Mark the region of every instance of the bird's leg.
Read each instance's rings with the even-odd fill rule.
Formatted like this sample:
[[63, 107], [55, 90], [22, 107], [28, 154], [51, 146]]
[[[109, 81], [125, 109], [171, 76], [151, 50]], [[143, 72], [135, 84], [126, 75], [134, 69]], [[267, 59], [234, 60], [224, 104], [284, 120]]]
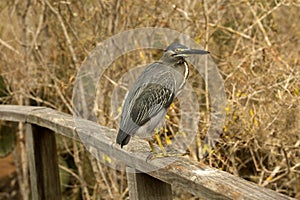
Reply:
[[[157, 142], [159, 147], [162, 152], [162, 154], [166, 154], [166, 151], [163, 145], [159, 135], [159, 130], [156, 129], [154, 135], [154, 137]], [[156, 153], [156, 151], [153, 143], [151, 139], [146, 139], [150, 147], [152, 153]]]
[[152, 139], [147, 139], [148, 143], [150, 147], [151, 151], [149, 155], [146, 160], [146, 161], [151, 160], [155, 158], [160, 158], [165, 156], [166, 155], [167, 155], [166, 151], [164, 147], [160, 138], [159, 131], [160, 130], [156, 129], [154, 131], [154, 137], [157, 142], [159, 147], [161, 151], [160, 153], [156, 152], [155, 148], [152, 141], [150, 140]]
[[160, 137], [159, 132], [157, 129], [154, 134], [154, 136], [156, 140], [158, 143], [159, 147], [162, 152], [163, 155], [166, 155], [167, 154], [165, 149], [163, 145], [162, 144], [161, 138]]
[[154, 147], [153, 142], [152, 143], [151, 139], [146, 139], [150, 147], [151, 151], [151, 153], [157, 152], [156, 151]]
[[183, 156], [189, 154], [188, 152], [182, 153], [167, 152], [165, 148], [162, 143], [161, 139], [160, 138], [159, 132], [156, 128], [154, 135], [154, 139], [155, 138], [161, 151], [162, 152], [156, 152], [153, 144], [149, 139], [148, 141], [149, 145], [152, 151], [151, 152], [147, 159], [148, 160], [152, 160], [156, 158], [170, 157], [174, 157]]

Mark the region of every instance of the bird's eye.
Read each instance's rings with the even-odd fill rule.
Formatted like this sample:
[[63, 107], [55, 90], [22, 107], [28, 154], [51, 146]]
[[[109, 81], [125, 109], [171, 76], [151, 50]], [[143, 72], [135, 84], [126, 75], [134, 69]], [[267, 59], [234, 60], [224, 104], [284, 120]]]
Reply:
[[175, 49], [175, 52], [179, 52], [179, 49]]

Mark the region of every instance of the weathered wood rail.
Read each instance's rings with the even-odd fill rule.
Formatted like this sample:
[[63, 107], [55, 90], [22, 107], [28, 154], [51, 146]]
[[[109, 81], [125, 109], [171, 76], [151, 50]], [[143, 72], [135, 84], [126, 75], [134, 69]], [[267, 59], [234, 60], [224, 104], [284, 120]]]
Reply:
[[[273, 200], [294, 199], [234, 176], [230, 174], [189, 160], [185, 158], [180, 158], [166, 167], [160, 168], [161, 164], [160, 159], [146, 162], [147, 154], [142, 154], [138, 156], [118, 147], [117, 145], [112, 145], [115, 138], [116, 132], [105, 127], [101, 127], [101, 137], [94, 138], [91, 145], [98, 150], [113, 156], [124, 163], [128, 166], [127, 171], [134, 171], [136, 170], [148, 173], [127, 173], [130, 199], [172, 199], [172, 193], [171, 186], [176, 185], [191, 193], [205, 199], [242, 199]], [[32, 195], [33, 199], [61, 199], [55, 136], [56, 133], [79, 141], [79, 139], [73, 117], [69, 115], [48, 108], [23, 106], [0, 105], [0, 120], [9, 121], [22, 122], [26, 123], [26, 144], [28, 151]], [[142, 144], [147, 144], [134, 137], [131, 143]], [[91, 126], [100, 126], [92, 122], [85, 121]], [[148, 170], [156, 168], [160, 169], [150, 172]]]

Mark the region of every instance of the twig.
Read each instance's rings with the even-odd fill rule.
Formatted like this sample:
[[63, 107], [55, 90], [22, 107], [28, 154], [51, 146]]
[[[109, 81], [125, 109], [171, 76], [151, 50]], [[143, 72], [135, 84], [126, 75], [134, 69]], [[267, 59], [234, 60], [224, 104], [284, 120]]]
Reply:
[[246, 39], [247, 39], [251, 40], [252, 38], [250, 36], [238, 31], [233, 29], [230, 27], [226, 27], [224, 26], [211, 23], [209, 23], [209, 26], [220, 28], [232, 33], [233, 33]]
[[40, 34], [42, 27], [44, 19], [45, 4], [42, 0], [41, 2], [42, 6], [41, 10], [41, 14], [40, 15], [38, 24], [35, 34], [33, 36], [31, 47], [28, 51], [30, 53], [31, 53], [33, 48], [37, 48], [38, 47], [37, 40], [37, 39]]
[[261, 30], [264, 36], [264, 38], [268, 46], [272, 46], [272, 45], [266, 32], [263, 25], [262, 26], [261, 20], [258, 19], [256, 13], [249, 2], [250, 1], [247, 1], [247, 5], [249, 6], [251, 12], [255, 18], [257, 23], [258, 23], [259, 27]]
[[104, 182], [106, 185], [108, 192], [111, 197], [113, 197], [113, 195], [108, 181], [106, 177], [104, 172], [103, 171], [102, 164], [99, 162], [97, 162], [97, 165], [100, 173], [102, 177]]
[[82, 191], [82, 195], [83, 199], [90, 200], [89, 192], [87, 186], [87, 184], [84, 178], [84, 173], [82, 163], [80, 160], [80, 156], [79, 155], [80, 153], [77, 145], [78, 145], [75, 140], [73, 140], [74, 156], [74, 160], [76, 164], [78, 170], [80, 183]]
[[0, 44], [2, 44], [4, 46], [18, 55], [21, 55], [20, 52], [11, 46], [0, 38]]
[[112, 193], [109, 185], [107, 181], [104, 173], [102, 172], [101, 174], [102, 168], [99, 170], [99, 165], [102, 165], [91, 155], [89, 155], [89, 159], [91, 162], [92, 169], [95, 174], [95, 177], [98, 185], [100, 186], [100, 185], [102, 181], [100, 176], [102, 176], [103, 180], [106, 185], [108, 192], [109, 195], [112, 200], [114, 197]]
[[49, 0], [44, 0], [44, 1], [50, 9], [57, 17], [59, 21], [63, 31], [65, 37], [67, 42], [67, 45], [71, 54], [72, 58], [76, 68], [80, 67], [78, 65], [78, 61], [74, 50], [72, 44], [71, 40], [68, 34], [68, 32], [65, 26], [62, 18], [58, 11], [47, 1]]
[[[245, 33], [246, 32], [250, 29], [255, 25], [260, 22], [266, 17], [279, 8], [282, 4], [282, 2], [279, 2], [277, 5], [260, 17], [255, 19], [257, 20], [251, 25], [242, 31], [243, 32]], [[249, 1], [248, 4], [249, 6]]]

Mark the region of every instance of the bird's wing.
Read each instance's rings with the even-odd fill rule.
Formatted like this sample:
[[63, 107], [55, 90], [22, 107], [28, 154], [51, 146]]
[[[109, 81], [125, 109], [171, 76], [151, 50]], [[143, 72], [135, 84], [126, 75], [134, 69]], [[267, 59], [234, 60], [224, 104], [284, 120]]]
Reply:
[[162, 109], [166, 109], [169, 107], [173, 100], [175, 95], [173, 90], [171, 89], [173, 88], [168, 88], [160, 84], [154, 83], [150, 83], [143, 87], [142, 87], [141, 91], [138, 96], [135, 100], [133, 104], [130, 116], [134, 123], [135, 123], [139, 126], [143, 125], [153, 117], [159, 113]]
[[131, 135], [135, 134], [138, 128], [150, 120], [154, 116], [158, 114], [163, 109], [167, 109], [174, 99], [175, 97], [175, 84], [176, 86], [174, 75], [169, 71], [165, 69], [169, 68], [160, 63], [156, 62], [147, 67], [134, 84], [128, 94], [124, 103], [121, 117], [120, 128], [121, 129], [128, 134]]

